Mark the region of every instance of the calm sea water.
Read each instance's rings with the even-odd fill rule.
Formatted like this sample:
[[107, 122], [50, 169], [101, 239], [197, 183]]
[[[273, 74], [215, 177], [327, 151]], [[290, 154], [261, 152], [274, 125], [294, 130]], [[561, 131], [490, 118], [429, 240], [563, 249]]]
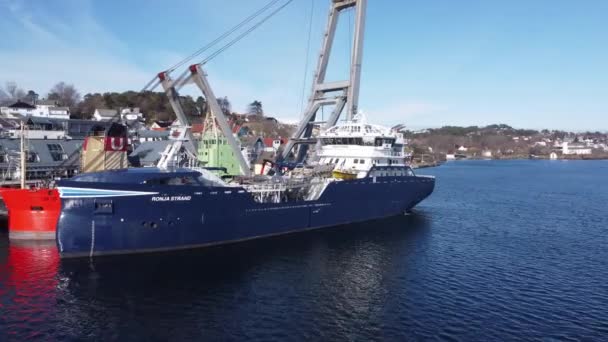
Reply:
[[545, 161], [462, 161], [419, 172], [438, 176], [435, 193], [409, 216], [205, 250], [141, 256], [60, 262], [54, 246], [10, 245], [3, 230], [0, 236], [0, 340], [38, 338], [48, 340], [96, 339], [111, 340], [359, 340], [385, 340], [438, 339], [467, 341], [516, 340], [606, 340], [608, 336], [608, 161], [549, 162]]

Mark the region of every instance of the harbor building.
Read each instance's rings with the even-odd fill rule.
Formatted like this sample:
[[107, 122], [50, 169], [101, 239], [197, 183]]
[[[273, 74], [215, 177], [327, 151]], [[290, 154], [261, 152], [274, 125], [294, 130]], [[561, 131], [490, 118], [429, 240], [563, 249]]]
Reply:
[[10, 119], [17, 119], [25, 117], [39, 117], [55, 119], [61, 119], [66, 120], [70, 118], [70, 113], [69, 108], [59, 106], [59, 102], [52, 100], [44, 100], [33, 105], [22, 101], [18, 101], [8, 106], [0, 107], [0, 112], [2, 117]]

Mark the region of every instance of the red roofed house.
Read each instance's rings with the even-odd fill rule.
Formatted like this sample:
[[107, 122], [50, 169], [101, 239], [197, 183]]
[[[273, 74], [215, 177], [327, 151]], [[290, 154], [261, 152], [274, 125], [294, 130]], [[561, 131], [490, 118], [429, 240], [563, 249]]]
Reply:
[[194, 138], [196, 139], [200, 139], [204, 130], [204, 124], [200, 123], [201, 124], [193, 124], [191, 127], [191, 132]]
[[153, 130], [160, 131], [168, 130], [170, 126], [171, 126], [173, 122], [171, 121], [154, 121], [154, 123], [149, 127]]
[[279, 137], [277, 138], [263, 138], [264, 146], [264, 151], [267, 152], [272, 152], [276, 153], [281, 146], [286, 143], [287, 143], [287, 139]]

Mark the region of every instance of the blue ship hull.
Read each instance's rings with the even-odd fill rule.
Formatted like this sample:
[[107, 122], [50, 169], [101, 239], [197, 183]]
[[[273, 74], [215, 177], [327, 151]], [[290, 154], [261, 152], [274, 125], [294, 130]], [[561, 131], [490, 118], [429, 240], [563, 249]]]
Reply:
[[57, 228], [57, 238], [58, 248], [62, 257], [75, 257], [150, 252], [183, 249], [235, 242], [399, 215], [409, 210], [432, 193], [435, 182], [433, 177], [410, 176], [386, 177], [376, 180], [369, 178], [331, 182], [316, 201], [294, 201], [283, 203], [258, 203], [241, 187], [179, 186], [136, 184], [121, 184], [75, 181], [63, 181], [58, 185], [61, 195], [62, 209]]

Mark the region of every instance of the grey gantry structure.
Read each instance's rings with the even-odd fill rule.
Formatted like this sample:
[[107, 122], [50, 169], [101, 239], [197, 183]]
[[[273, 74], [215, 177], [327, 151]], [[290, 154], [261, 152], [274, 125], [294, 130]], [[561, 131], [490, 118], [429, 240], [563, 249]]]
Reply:
[[[334, 106], [330, 116], [324, 123], [324, 129], [335, 125], [346, 106], [346, 119], [350, 120], [357, 114], [360, 83], [366, 8], [367, 0], [332, 0], [330, 7], [326, 29], [323, 40], [312, 85], [312, 92], [301, 120], [282, 153], [281, 159], [286, 160], [294, 148], [298, 146], [296, 162], [302, 162], [306, 156], [309, 145], [318, 143], [312, 135], [314, 125], [321, 123], [315, 121], [320, 108], [326, 106]], [[329, 82], [325, 81], [330, 56], [336, 32], [338, 17], [343, 11], [355, 6], [354, 34], [351, 55], [350, 75], [348, 80]]]

